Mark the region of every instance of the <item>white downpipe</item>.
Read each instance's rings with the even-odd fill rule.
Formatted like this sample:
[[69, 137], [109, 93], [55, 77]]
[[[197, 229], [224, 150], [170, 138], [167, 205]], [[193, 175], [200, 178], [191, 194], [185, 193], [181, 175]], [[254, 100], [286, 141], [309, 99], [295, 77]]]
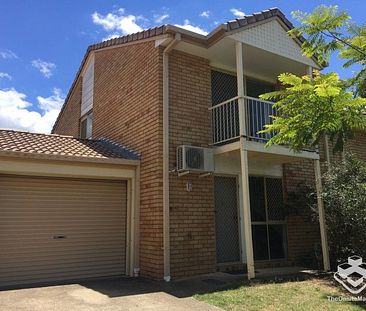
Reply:
[[181, 39], [180, 34], [176, 34], [174, 39], [170, 43], [163, 51], [163, 247], [164, 269], [164, 279], [167, 283], [171, 280], [170, 269], [170, 223], [169, 200], [169, 56], [168, 54], [175, 46]]

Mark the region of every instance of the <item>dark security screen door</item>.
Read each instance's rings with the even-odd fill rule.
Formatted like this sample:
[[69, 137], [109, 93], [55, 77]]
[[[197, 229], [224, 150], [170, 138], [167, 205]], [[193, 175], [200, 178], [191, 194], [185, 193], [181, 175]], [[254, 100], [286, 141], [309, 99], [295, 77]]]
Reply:
[[237, 186], [237, 181], [236, 177], [219, 176], [215, 176], [214, 180], [215, 194], [215, 211], [216, 235], [217, 263], [240, 262], [239, 238], [238, 209]]
[[260, 177], [250, 176], [249, 179], [250, 203], [252, 224], [252, 233], [254, 257], [255, 260], [270, 260], [286, 258], [287, 246], [287, 230], [284, 209], [282, 182], [281, 178]]

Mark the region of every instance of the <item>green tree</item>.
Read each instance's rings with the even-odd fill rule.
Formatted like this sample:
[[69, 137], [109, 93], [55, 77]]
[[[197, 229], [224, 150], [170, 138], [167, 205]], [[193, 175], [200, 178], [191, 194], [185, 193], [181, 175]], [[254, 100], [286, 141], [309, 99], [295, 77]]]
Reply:
[[366, 97], [366, 26], [356, 24], [351, 22], [351, 17], [344, 11], [339, 12], [337, 6], [323, 6], [318, 7], [311, 13], [304, 13], [300, 11], [296, 11], [292, 13], [293, 17], [298, 20], [302, 25], [289, 31], [290, 35], [295, 36], [305, 36], [306, 38], [302, 45], [304, 55], [311, 57], [315, 56], [321, 63], [326, 64], [329, 60], [332, 52], [336, 52], [340, 58], [344, 60], [343, 67], [348, 68], [354, 64], [356, 75], [347, 81], [347, 86], [352, 87], [356, 95]]
[[359, 69], [355, 76], [343, 82], [336, 73], [321, 74], [315, 73], [314, 80], [307, 76], [299, 77], [295, 75], [286, 73], [279, 76], [279, 81], [282, 85], [281, 90], [261, 95], [262, 99], [275, 101], [275, 107], [279, 113], [278, 116], [273, 117], [273, 123], [266, 126], [262, 133], [274, 133], [273, 137], [268, 141], [267, 146], [274, 144], [285, 144], [295, 151], [299, 151], [307, 147], [317, 145], [322, 138], [327, 134], [335, 143], [334, 151], [342, 151], [345, 141], [351, 138], [355, 129], [366, 129], [365, 111], [366, 101], [361, 95], [366, 95], [366, 27], [359, 26], [349, 23], [350, 16], [345, 12], [339, 13], [336, 6], [320, 6], [311, 13], [294, 12], [293, 16], [299, 20], [302, 25], [290, 31], [291, 36], [306, 36], [302, 46], [304, 55], [317, 58], [319, 62], [325, 64], [329, 59], [332, 52], [337, 52], [339, 56], [345, 60], [344, 67], [355, 65]]
[[280, 83], [285, 87], [281, 90], [261, 95], [262, 99], [275, 101], [274, 106], [278, 112], [278, 116], [272, 116], [273, 123], [266, 126], [262, 132], [275, 133], [275, 135], [268, 141], [267, 145], [278, 144], [285, 144], [295, 151], [299, 151], [307, 147], [317, 145], [322, 137], [326, 134], [336, 141], [335, 146], [336, 150], [342, 150], [345, 141], [352, 136], [354, 129], [366, 129], [365, 111], [366, 99], [358, 97], [354, 98], [353, 93], [345, 89], [344, 84], [336, 73], [332, 73], [321, 75], [316, 75], [312, 80], [309, 76], [297, 77], [296, 75], [287, 73], [279, 76]]

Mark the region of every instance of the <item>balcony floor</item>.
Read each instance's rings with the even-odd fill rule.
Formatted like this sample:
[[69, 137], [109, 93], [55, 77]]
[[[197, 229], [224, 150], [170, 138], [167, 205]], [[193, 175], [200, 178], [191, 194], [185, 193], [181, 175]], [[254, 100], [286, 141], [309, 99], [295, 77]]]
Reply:
[[[264, 143], [252, 141], [245, 141], [243, 148], [248, 151], [248, 159], [260, 159], [267, 160], [272, 162], [281, 163], [287, 163], [297, 161], [301, 159], [319, 159], [319, 155], [317, 152], [313, 151], [304, 150], [300, 152], [295, 152], [284, 146], [274, 145], [275, 146], [266, 147]], [[222, 154], [238, 150], [240, 150], [241, 146], [239, 141], [235, 141], [221, 146], [214, 147], [214, 151], [215, 155]]]

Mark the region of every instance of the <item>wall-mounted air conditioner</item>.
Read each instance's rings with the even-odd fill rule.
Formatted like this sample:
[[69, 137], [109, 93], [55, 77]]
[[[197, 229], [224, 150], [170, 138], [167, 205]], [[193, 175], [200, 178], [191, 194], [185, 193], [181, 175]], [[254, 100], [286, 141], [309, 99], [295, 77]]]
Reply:
[[198, 147], [185, 145], [177, 146], [177, 171], [180, 172], [196, 171], [199, 172], [214, 172], [214, 164], [213, 149], [209, 148]]

